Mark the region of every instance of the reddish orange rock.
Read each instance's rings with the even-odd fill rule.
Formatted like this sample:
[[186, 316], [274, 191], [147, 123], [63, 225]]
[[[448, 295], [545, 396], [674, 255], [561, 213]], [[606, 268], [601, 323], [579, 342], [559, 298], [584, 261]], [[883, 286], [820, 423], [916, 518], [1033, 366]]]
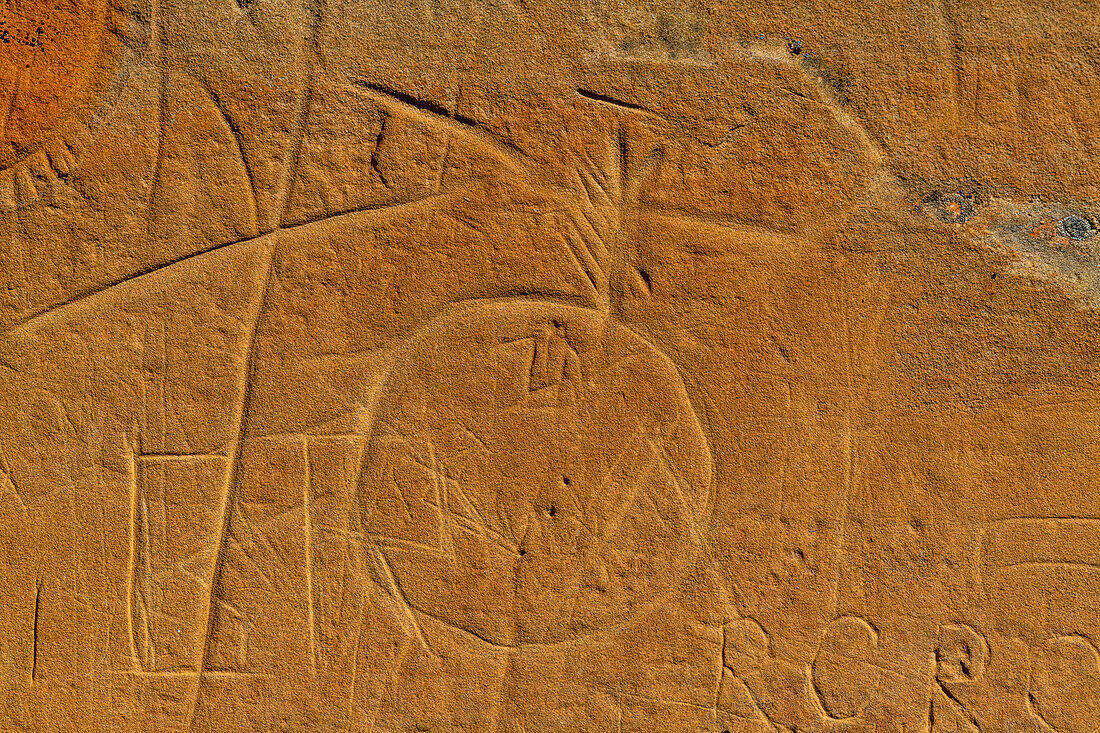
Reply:
[[105, 64], [109, 62], [110, 50], [105, 40], [108, 6], [104, 0], [74, 0], [70, 3], [51, 0], [21, 0], [5, 4], [0, 13], [0, 165], [6, 168], [32, 152], [60, 127], [88, 114], [104, 84]]

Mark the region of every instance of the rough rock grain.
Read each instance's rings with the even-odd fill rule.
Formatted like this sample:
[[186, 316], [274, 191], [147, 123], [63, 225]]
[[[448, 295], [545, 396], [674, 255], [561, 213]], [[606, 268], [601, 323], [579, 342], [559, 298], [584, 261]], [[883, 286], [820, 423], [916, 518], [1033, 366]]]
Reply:
[[0, 731], [273, 731], [509, 733], [1094, 733], [1100, 729], [1100, 285], [1100, 16], [1091, 2], [785, 2], [463, 0], [10, 0], [0, 8]]

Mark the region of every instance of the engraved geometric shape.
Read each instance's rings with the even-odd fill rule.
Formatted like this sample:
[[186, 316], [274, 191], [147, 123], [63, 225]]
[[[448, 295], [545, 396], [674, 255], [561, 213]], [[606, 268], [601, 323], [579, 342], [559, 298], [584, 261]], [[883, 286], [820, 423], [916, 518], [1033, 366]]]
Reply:
[[757, 622], [751, 619], [740, 619], [727, 625], [723, 628], [723, 665], [739, 677], [762, 668], [770, 654], [770, 643], [766, 633]]
[[1038, 651], [1033, 664], [1030, 699], [1034, 711], [1056, 731], [1071, 733], [1088, 733], [1100, 730], [1100, 653], [1091, 641], [1080, 635], [1068, 635], [1048, 640]]
[[148, 457], [136, 456], [137, 475], [132, 510], [132, 554], [130, 576], [132, 586], [128, 619], [136, 668], [145, 671], [194, 671], [196, 652], [207, 630], [201, 627], [202, 611], [212, 582], [220, 493], [227, 467], [227, 458], [220, 456], [196, 456]]
[[413, 609], [498, 646], [563, 643], [605, 628], [640, 613], [671, 591], [699, 554], [711, 483], [711, 460], [708, 444], [673, 364], [645, 340], [594, 311], [546, 302], [502, 301], [470, 304], [434, 321], [406, 346], [385, 386], [362, 468], [359, 497], [364, 529], [376, 547], [376, 571], [415, 622]]
[[935, 651], [936, 661], [936, 678], [943, 682], [971, 681], [977, 679], [983, 674], [989, 655], [988, 645], [984, 637], [968, 626], [952, 624], [941, 627]]
[[831, 622], [824, 631], [812, 671], [813, 685], [822, 706], [830, 718], [843, 719], [856, 717], [866, 709], [879, 685], [880, 674], [874, 660], [878, 645], [878, 632], [869, 624], [859, 617], [845, 616]]

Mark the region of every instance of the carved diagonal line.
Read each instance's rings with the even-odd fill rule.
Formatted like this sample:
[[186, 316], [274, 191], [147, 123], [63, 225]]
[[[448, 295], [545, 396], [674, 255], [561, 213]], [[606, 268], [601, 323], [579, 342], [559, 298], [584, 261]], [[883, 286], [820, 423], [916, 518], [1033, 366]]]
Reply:
[[211, 648], [218, 581], [221, 574], [229, 539], [229, 524], [240, 481], [240, 463], [250, 410], [252, 383], [256, 368], [256, 348], [260, 319], [267, 305], [275, 260], [274, 246], [269, 244], [263, 268], [263, 277], [257, 288], [257, 293], [248, 315], [248, 327], [238, 389], [238, 398], [232, 424], [235, 437], [229, 456], [219, 509], [217, 546], [210, 578], [210, 588], [199, 628], [204, 629], [204, 636], [196, 655], [195, 666], [198, 672], [187, 729], [192, 730], [196, 721], [202, 690], [202, 682]]
[[[52, 304], [25, 314], [8, 328], [7, 334], [18, 334], [42, 322], [45, 317], [60, 313], [98, 296], [117, 289], [135, 281], [215, 252], [240, 245], [244, 246], [261, 242], [271, 234], [269, 233], [256, 237], [252, 236], [213, 245], [173, 259], [153, 264], [132, 273], [74, 294], [66, 300]], [[388, 216], [414, 210], [433, 201], [452, 199], [453, 194], [430, 194], [419, 197], [370, 205], [284, 228], [279, 231], [307, 230], [317, 226], [363, 216]]]
[[375, 541], [365, 542], [368, 553], [373, 561], [384, 583], [386, 591], [390, 597], [397, 605], [407, 624], [406, 632], [431, 656], [436, 656], [428, 644], [415, 614], [410, 604], [394, 574], [391, 566], [380, 546]]
[[606, 240], [610, 237], [605, 230], [611, 225], [608, 221], [595, 221], [596, 211], [581, 211], [582, 217], [571, 216], [580, 234], [592, 247], [595, 256], [601, 267], [606, 269], [610, 261], [610, 250]]
[[374, 83], [366, 82], [356, 82], [364, 94], [388, 111], [399, 111], [416, 118], [433, 127], [457, 134], [486, 148], [503, 163], [517, 173], [524, 173], [533, 163], [532, 159], [519, 148], [489, 132], [484, 126], [476, 121], [450, 112], [441, 106]]
[[[463, 491], [459, 482], [447, 477], [444, 472], [433, 469], [423, 462], [414, 458], [413, 460], [433, 476], [435, 481], [445, 482], [449, 490], [446, 493], [447, 498], [453, 494], [468, 513], [455, 512], [448, 510], [448, 515], [452, 521], [456, 521], [462, 524], [468, 529], [480, 535], [487, 540], [514, 554], [518, 554], [518, 548], [504, 537], [489, 526], [482, 513]], [[441, 512], [440, 508], [437, 504], [427, 503]]]
[[235, 122], [222, 98], [210, 84], [203, 83], [204, 88], [219, 113], [226, 130], [235, 143], [236, 147], [236, 153], [241, 163], [244, 174], [249, 183], [250, 201], [250, 230], [254, 235], [259, 233], [261, 224], [259, 206], [259, 198], [255, 174], [244, 149], [244, 134], [239, 125]]

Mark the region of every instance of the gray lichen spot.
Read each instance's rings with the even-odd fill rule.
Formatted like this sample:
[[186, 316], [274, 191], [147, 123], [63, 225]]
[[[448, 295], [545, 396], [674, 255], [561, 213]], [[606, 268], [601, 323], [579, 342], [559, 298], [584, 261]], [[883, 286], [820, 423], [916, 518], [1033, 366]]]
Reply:
[[[1015, 261], [1009, 269], [1013, 274], [1047, 282], [1059, 288], [1082, 308], [1100, 310], [1100, 252], [1092, 245], [1098, 229], [1091, 217], [1064, 204], [1034, 199], [1028, 202], [994, 197], [985, 202], [980, 213], [965, 227], [970, 234], [994, 249], [1002, 251], [1006, 248], [1015, 253]], [[928, 212], [941, 218], [943, 213], [933, 208]]]
[[1086, 240], [1091, 238], [1095, 235], [1097, 230], [1089, 220], [1082, 216], [1075, 214], [1071, 214], [1064, 217], [1058, 221], [1057, 228], [1058, 234], [1073, 240], [1080, 241]]

